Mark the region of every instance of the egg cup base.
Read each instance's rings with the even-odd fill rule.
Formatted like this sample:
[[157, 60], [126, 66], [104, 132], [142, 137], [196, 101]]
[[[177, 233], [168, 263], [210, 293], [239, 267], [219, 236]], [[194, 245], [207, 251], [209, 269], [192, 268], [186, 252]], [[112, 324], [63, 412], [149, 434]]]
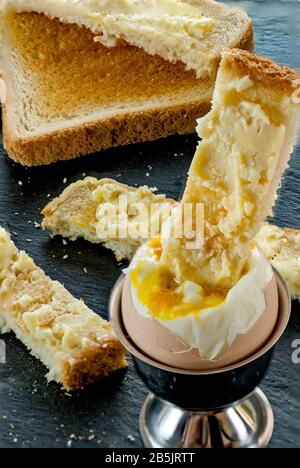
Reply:
[[272, 437], [274, 426], [274, 417], [270, 403], [262, 391], [257, 388], [249, 397], [228, 407], [219, 410], [206, 412], [184, 410], [167, 401], [161, 399], [150, 393], [144, 403], [140, 416], [140, 431], [145, 448], [180, 448], [184, 449], [199, 448], [267, 448]]

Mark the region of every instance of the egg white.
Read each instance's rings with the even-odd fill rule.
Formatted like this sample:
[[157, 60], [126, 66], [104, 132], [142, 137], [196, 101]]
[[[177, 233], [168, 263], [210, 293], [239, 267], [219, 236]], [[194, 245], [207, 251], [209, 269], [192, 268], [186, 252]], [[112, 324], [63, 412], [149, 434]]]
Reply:
[[[273, 276], [273, 271], [271, 266], [259, 249], [255, 248], [251, 252], [251, 257], [249, 263], [249, 270], [229, 292], [225, 302], [215, 307], [204, 309], [199, 313], [193, 313], [170, 320], [160, 320], [153, 318], [151, 312], [138, 298], [136, 289], [131, 281], [131, 294], [134, 307], [141, 316], [152, 318], [175, 335], [189, 348], [197, 348], [203, 357], [210, 360], [216, 360], [223, 356], [232, 345], [238, 336], [248, 333], [260, 318], [266, 308], [265, 289], [271, 281]], [[148, 246], [143, 246], [138, 252], [127, 272], [133, 271], [138, 261], [144, 261], [148, 269], [154, 268], [155, 264], [149, 252]], [[186, 285], [185, 289], [191, 298], [191, 291], [197, 291], [198, 285], [194, 284]], [[197, 298], [195, 294], [195, 305], [197, 305]]]

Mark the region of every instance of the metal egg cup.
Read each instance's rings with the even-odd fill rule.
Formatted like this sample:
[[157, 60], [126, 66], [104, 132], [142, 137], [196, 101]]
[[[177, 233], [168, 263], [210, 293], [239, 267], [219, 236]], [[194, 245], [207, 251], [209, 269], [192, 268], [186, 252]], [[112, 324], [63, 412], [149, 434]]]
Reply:
[[271, 337], [262, 349], [247, 359], [226, 368], [209, 371], [190, 371], [178, 369], [157, 362], [137, 348], [128, 335], [123, 323], [121, 302], [124, 279], [124, 275], [118, 280], [112, 292], [110, 303], [110, 314], [113, 327], [117, 336], [128, 351], [132, 354], [137, 372], [151, 392], [144, 403], [140, 416], [140, 431], [145, 447], [152, 448], [266, 448], [272, 437], [274, 426], [274, 417], [270, 403], [258, 386], [265, 376], [270, 364], [275, 346], [287, 327], [291, 310], [291, 299], [286, 285], [278, 272], [274, 270], [278, 286], [279, 300], [279, 310], [277, 324]]

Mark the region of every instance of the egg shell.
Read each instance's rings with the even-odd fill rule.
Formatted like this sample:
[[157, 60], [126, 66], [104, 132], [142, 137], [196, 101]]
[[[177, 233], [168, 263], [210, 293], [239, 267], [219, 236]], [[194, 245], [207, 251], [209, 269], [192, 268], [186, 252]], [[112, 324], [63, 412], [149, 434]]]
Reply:
[[125, 280], [122, 296], [122, 310], [123, 322], [127, 332], [132, 341], [144, 354], [162, 364], [170, 366], [177, 369], [195, 371], [217, 370], [240, 362], [254, 354], [262, 348], [271, 336], [277, 323], [279, 304], [277, 282], [274, 274], [272, 279], [266, 287], [265, 291], [266, 307], [260, 318], [248, 333], [238, 336], [228, 351], [218, 360], [214, 361], [202, 358], [197, 348], [190, 349], [184, 344], [172, 333], [155, 320], [149, 317], [143, 317], [136, 311], [131, 297], [130, 284], [130, 280], [128, 275]]

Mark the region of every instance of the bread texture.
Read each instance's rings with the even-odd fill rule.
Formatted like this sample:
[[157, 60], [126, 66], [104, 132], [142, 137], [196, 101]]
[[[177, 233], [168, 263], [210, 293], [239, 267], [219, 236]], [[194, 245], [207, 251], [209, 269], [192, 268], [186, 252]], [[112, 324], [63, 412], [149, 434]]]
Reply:
[[[197, 118], [207, 113], [210, 109], [216, 73], [197, 78], [196, 70], [187, 70], [187, 65], [179, 61], [169, 61], [158, 55], [152, 55], [143, 48], [119, 40], [114, 47], [108, 47], [95, 40], [100, 34], [82, 25], [66, 23], [37, 12], [15, 12], [9, 8], [4, 12], [3, 80], [6, 88], [2, 106], [4, 143], [8, 156], [26, 166], [44, 165], [100, 151], [112, 147], [153, 140], [175, 134], [194, 133]], [[233, 46], [245, 48], [253, 48], [253, 34], [251, 22], [248, 18], [238, 30]], [[228, 11], [225, 16], [228, 27], [234, 23]], [[230, 42], [226, 34], [219, 42], [224, 46]]]
[[261, 249], [266, 257], [277, 270], [285, 280], [287, 284], [292, 297], [294, 299], [300, 300], [300, 231], [298, 230], [287, 228], [283, 228], [283, 229], [271, 224], [265, 223], [257, 235], [255, 239]]
[[0, 318], [1, 326], [0, 333], [13, 331], [16, 335], [31, 352], [37, 358], [49, 369], [48, 381], [54, 381], [62, 385], [64, 390], [73, 391], [93, 382], [126, 365], [124, 349], [115, 336], [110, 324], [91, 311], [82, 300], [77, 300], [59, 283], [50, 279], [33, 261], [26, 253], [18, 250], [5, 230], [0, 227]]
[[[167, 199], [165, 195], [156, 194], [154, 189], [144, 186], [137, 188], [128, 186], [110, 179], [97, 179], [90, 176], [69, 186], [60, 196], [49, 203], [42, 212], [44, 216], [42, 227], [49, 230], [54, 236], [59, 235], [72, 240], [83, 238], [90, 242], [103, 245], [113, 251], [118, 261], [132, 258], [138, 248], [151, 237], [156, 237], [160, 235], [162, 222], [170, 215], [172, 210], [177, 204], [174, 200]], [[99, 225], [109, 207], [115, 208], [116, 219], [111, 219], [110, 226], [117, 225], [113, 234], [100, 232]], [[127, 224], [124, 238], [121, 237], [122, 214], [127, 216]], [[145, 216], [142, 221], [138, 204], [145, 208]], [[121, 196], [125, 197], [126, 206], [119, 207]], [[138, 234], [136, 227], [137, 222], [143, 226]]]
[[[71, 185], [63, 191], [61, 195], [49, 203], [42, 212], [44, 216], [42, 227], [49, 230], [52, 236], [61, 236], [73, 240], [81, 238], [96, 244], [100, 243], [114, 252], [118, 261], [123, 260], [131, 261], [139, 247], [143, 244], [146, 239], [133, 239], [129, 237], [125, 239], [101, 239], [97, 234], [97, 221], [96, 213], [99, 208], [99, 201], [96, 201], [94, 194], [96, 190], [108, 194], [102, 200], [101, 204], [105, 203], [110, 200], [112, 195], [117, 193], [128, 194], [136, 193], [135, 199], [141, 201], [144, 194], [151, 190], [146, 187], [135, 188], [127, 186], [111, 179], [97, 179], [89, 177]], [[282, 276], [286, 282], [293, 299], [300, 299], [300, 231], [286, 228], [282, 229], [269, 223], [264, 223], [262, 227], [254, 239], [266, 257]], [[149, 196], [154, 203], [169, 203], [173, 209], [180, 203], [174, 200], [166, 199], [164, 195], [153, 195]]]
[[215, 74], [223, 47], [236, 47], [240, 45], [253, 44], [253, 33], [251, 20], [243, 9], [230, 7], [212, 0], [101, 0], [94, 1], [86, 0], [73, 1], [69, 0], [7, 0], [7, 7], [18, 12], [34, 11], [52, 17], [58, 18], [61, 22], [78, 24], [86, 27], [96, 34], [96, 40], [109, 48], [114, 47], [121, 41], [142, 49], [147, 53], [153, 56], [157, 55], [170, 62], [183, 62], [187, 69], [195, 71], [198, 77]]
[[[195, 229], [195, 247], [188, 248], [192, 239], [171, 239], [165, 244], [161, 262], [175, 272], [177, 281], [193, 281], [205, 288], [216, 290], [229, 290], [239, 281], [250, 253], [250, 242], [256, 235], [274, 205], [283, 174], [286, 168], [298, 136], [300, 109], [300, 83], [297, 79], [296, 72], [287, 67], [283, 68], [269, 60], [238, 49], [225, 49], [217, 77], [211, 113], [199, 120], [198, 132], [202, 140], [199, 145], [190, 169], [182, 204], [203, 204], [205, 211], [203, 237], [199, 227]], [[203, 242], [196, 246], [196, 241], [199, 233]]]

